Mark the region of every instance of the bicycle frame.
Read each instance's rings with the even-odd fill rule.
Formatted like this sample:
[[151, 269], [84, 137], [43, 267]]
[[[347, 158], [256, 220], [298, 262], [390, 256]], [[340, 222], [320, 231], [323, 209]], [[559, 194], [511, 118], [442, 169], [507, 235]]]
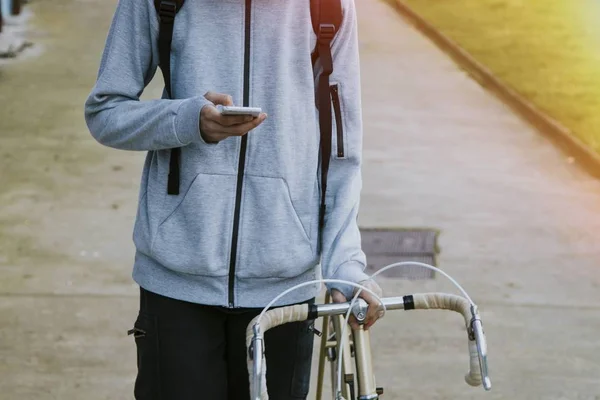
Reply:
[[[305, 304], [278, 308], [266, 312], [259, 323], [260, 316], [256, 317], [248, 326], [247, 333], [248, 363], [252, 400], [268, 400], [266, 385], [266, 366], [263, 349], [263, 333], [272, 328], [286, 323], [311, 319], [324, 318], [319, 367], [318, 389], [317, 398], [322, 399], [325, 353], [330, 349], [343, 350], [343, 356], [336, 361], [341, 362], [343, 380], [342, 386], [334, 396], [336, 400], [348, 399], [369, 400], [379, 399], [381, 391], [376, 388], [372, 362], [369, 332], [364, 330], [361, 325], [358, 329], [352, 329], [352, 344], [348, 343], [348, 338], [340, 336], [345, 322], [342, 314], [347, 314], [352, 302], [309, 305]], [[491, 389], [491, 382], [488, 375], [487, 362], [487, 348], [480, 317], [476, 306], [463, 297], [444, 293], [426, 293], [381, 299], [387, 310], [444, 309], [458, 312], [464, 316], [468, 338], [468, 344], [470, 359], [470, 370], [465, 377], [466, 382], [473, 387], [483, 385], [486, 391]], [[361, 324], [366, 316], [367, 304], [363, 299], [357, 299], [351, 311]], [[352, 373], [354, 369], [349, 357], [352, 347], [354, 351], [356, 374]], [[334, 340], [329, 340], [329, 319], [334, 327]], [[358, 388], [358, 398], [353, 391]]]

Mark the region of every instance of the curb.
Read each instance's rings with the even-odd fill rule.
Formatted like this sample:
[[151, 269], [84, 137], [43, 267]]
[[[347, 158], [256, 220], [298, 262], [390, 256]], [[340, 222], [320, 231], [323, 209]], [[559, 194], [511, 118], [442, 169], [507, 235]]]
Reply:
[[474, 79], [482, 86], [491, 91], [514, 111], [548, 138], [564, 152], [567, 157], [573, 157], [576, 162], [594, 177], [600, 179], [600, 154], [596, 153], [557, 121], [547, 115], [515, 91], [502, 82], [488, 69], [477, 61], [473, 57], [457, 44], [438, 30], [400, 0], [387, 0], [404, 19], [426, 36], [448, 55]]

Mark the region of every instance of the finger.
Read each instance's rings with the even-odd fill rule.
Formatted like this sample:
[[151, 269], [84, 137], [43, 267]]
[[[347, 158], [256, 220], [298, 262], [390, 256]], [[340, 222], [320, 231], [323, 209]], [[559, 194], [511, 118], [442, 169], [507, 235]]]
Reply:
[[244, 135], [253, 129], [254, 129], [264, 121], [267, 115], [263, 113], [258, 117], [249, 122], [244, 123], [231, 126], [222, 126], [221, 131], [227, 134], [232, 135], [240, 136]]
[[211, 142], [219, 142], [233, 136], [231, 133], [223, 132], [224, 127], [218, 124], [213, 121], [206, 121], [202, 126], [203, 137], [207, 140]]
[[360, 324], [359, 323], [355, 317], [354, 315], [350, 315], [349, 321], [348, 321], [350, 325], [353, 330], [357, 330], [360, 328]]
[[367, 316], [365, 322], [365, 329], [368, 329], [375, 324], [376, 321], [381, 317], [381, 313], [378, 307], [374, 304], [370, 304], [367, 312]]
[[[335, 289], [331, 289], [331, 294], [332, 302], [337, 303], [343, 303], [347, 302], [347, 298], [339, 291]], [[353, 315], [351, 314], [348, 322], [352, 328], [353, 329], [358, 329], [359, 325], [357, 321]]]
[[367, 314], [365, 320], [365, 328], [367, 329], [373, 325], [383, 314], [383, 305], [374, 296], [369, 293], [365, 293], [362, 297], [368, 304]]
[[206, 120], [202, 126], [202, 129], [204, 133], [209, 135], [212, 136], [219, 136], [220, 139], [223, 139], [231, 135], [229, 135], [221, 131], [225, 128], [223, 126], [217, 123], [212, 120]]
[[216, 122], [220, 120], [221, 114], [217, 108], [215, 106], [211, 105], [207, 105], [202, 108], [201, 114], [201, 118], [206, 121], [214, 121]]
[[206, 123], [211, 122], [215, 123], [222, 128], [232, 126], [238, 125], [249, 122], [253, 121], [257, 118], [250, 115], [224, 115], [214, 106], [210, 105], [202, 108], [202, 117]]
[[252, 121], [258, 117], [239, 115], [241, 116], [229, 116], [223, 115], [221, 114], [218, 118], [217, 122], [223, 126], [232, 126], [245, 123]]
[[369, 300], [369, 305], [367, 313], [368, 318], [373, 319], [377, 319], [379, 315], [379, 312], [382, 306], [380, 302], [374, 298], [373, 298]]
[[332, 302], [337, 303], [343, 303], [347, 301], [346, 297], [339, 291], [335, 289], [332, 289], [331, 292]]
[[218, 105], [218, 104], [226, 106], [233, 106], [233, 100], [231, 96], [226, 94], [209, 91], [204, 96], [207, 100], [211, 101], [213, 104]]

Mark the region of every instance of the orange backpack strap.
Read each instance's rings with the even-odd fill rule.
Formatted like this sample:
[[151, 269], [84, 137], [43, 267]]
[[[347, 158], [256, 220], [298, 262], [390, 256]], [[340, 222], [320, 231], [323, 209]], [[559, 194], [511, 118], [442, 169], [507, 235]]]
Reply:
[[330, 86], [329, 79], [333, 71], [333, 59], [331, 51], [331, 44], [340, 27], [343, 18], [341, 0], [311, 0], [310, 6], [313, 29], [317, 37], [316, 47], [311, 56], [313, 67], [318, 59], [321, 63], [322, 71], [319, 78], [316, 97], [319, 111], [320, 141], [321, 179], [321, 201], [319, 211], [319, 249], [322, 249], [322, 233], [325, 223], [327, 179], [332, 147], [332, 120]]

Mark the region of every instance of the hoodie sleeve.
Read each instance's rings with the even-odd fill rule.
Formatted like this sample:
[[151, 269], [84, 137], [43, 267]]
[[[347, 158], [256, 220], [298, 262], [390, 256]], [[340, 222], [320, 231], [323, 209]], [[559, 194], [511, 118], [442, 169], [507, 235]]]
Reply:
[[201, 96], [185, 99], [173, 99], [139, 100], [142, 92], [155, 75], [158, 65], [157, 33], [158, 17], [151, 0], [119, 0], [108, 34], [96, 82], [85, 104], [85, 119], [91, 134], [100, 143], [106, 146], [123, 150], [146, 151], [166, 149], [185, 146], [193, 142], [204, 142], [200, 134], [200, 110], [211, 102]]
[[[323, 278], [342, 279], [357, 283], [369, 278], [364, 271], [366, 264], [366, 257], [361, 247], [361, 237], [357, 221], [362, 183], [361, 173], [362, 151], [362, 123], [360, 73], [356, 10], [354, 0], [342, 0], [343, 20], [339, 30], [332, 43], [333, 72], [330, 76], [330, 85], [338, 85], [339, 107], [341, 114], [342, 136], [343, 142], [337, 142], [337, 129], [334, 110], [332, 110], [334, 128], [327, 184], [325, 226], [323, 233], [323, 244], [321, 260]], [[330, 290], [334, 288], [340, 291], [348, 298], [352, 297], [354, 286], [334, 283], [326, 285]], [[337, 152], [339, 146], [343, 146], [344, 156], [340, 158]], [[317, 81], [319, 73], [320, 65], [317, 65]]]

